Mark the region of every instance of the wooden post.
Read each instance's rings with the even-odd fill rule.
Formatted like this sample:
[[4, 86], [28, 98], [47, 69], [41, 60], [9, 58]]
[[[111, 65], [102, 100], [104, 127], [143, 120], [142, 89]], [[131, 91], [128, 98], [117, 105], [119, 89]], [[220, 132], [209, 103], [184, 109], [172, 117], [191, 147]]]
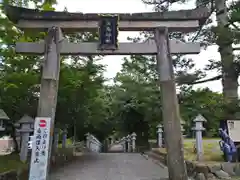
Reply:
[[157, 56], [157, 64], [159, 76], [161, 90], [161, 94], [163, 107], [162, 111], [163, 115], [163, 121], [167, 152], [167, 162], [169, 174], [169, 180], [188, 180], [186, 169], [186, 166], [184, 160], [184, 156], [182, 138], [181, 130], [179, 109], [177, 99], [175, 83], [174, 78], [173, 64], [170, 55], [169, 43], [168, 34], [168, 29], [164, 27], [158, 27], [155, 32], [155, 39], [158, 51]]
[[[50, 117], [51, 119], [51, 127], [52, 131], [54, 129], [54, 125], [56, 106], [57, 102], [58, 86], [59, 77], [60, 65], [60, 43], [62, 39], [61, 29], [56, 27], [52, 27], [48, 32], [46, 39], [45, 59], [44, 61], [42, 75], [41, 83], [40, 96], [39, 100], [37, 116], [40, 117]], [[49, 149], [50, 151], [48, 159], [48, 164], [47, 168], [48, 172], [49, 172], [51, 159], [51, 152], [52, 148], [53, 134], [51, 134], [50, 139], [50, 145]], [[49, 173], [47, 173], [47, 177], [48, 175]]]

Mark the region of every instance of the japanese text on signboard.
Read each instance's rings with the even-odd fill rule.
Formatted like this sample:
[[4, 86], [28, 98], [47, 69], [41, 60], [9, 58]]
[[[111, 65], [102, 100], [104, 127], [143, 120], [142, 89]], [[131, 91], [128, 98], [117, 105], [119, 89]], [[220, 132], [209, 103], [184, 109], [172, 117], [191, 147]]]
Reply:
[[51, 118], [43, 118], [37, 117], [35, 121], [33, 142], [31, 161], [30, 169], [29, 180], [45, 180], [47, 175], [47, 167], [48, 163], [49, 147], [50, 134], [51, 124]]
[[113, 50], [118, 48], [118, 39], [117, 41], [118, 33], [118, 16], [114, 16], [108, 15], [110, 16], [100, 16], [99, 28], [100, 44], [100, 49], [111, 49]]
[[36, 158], [34, 162], [35, 163], [39, 163], [39, 157], [42, 156], [46, 156], [46, 145], [47, 141], [46, 141], [48, 136], [47, 131], [47, 129], [45, 128], [41, 128], [39, 127], [37, 131], [36, 138], [36, 142], [35, 140], [36, 146], [36, 151], [34, 152], [35, 154], [35, 158]]

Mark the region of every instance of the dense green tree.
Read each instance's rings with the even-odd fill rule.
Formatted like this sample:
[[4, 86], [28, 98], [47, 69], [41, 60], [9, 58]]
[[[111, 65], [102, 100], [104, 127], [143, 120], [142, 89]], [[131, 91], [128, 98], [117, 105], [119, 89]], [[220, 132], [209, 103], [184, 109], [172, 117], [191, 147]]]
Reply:
[[[108, 121], [108, 106], [103, 84], [105, 80], [103, 76], [104, 67], [98, 64], [99, 57], [89, 57], [69, 56], [61, 58], [61, 68], [59, 88], [56, 116], [56, 126], [62, 128], [68, 127], [70, 137], [74, 134], [73, 127], [77, 130], [77, 139], [82, 140], [85, 133], [90, 132], [95, 133], [103, 139], [109, 133], [109, 129], [105, 126]], [[0, 74], [0, 98], [1, 96], [0, 106], [9, 116], [13, 124], [25, 114], [35, 117], [36, 114], [40, 88], [41, 64], [43, 57], [39, 56], [25, 56], [15, 53], [14, 44], [18, 41], [37, 41], [44, 38], [45, 33], [33, 34], [29, 32], [24, 33], [16, 28], [14, 26], [1, 11], [0, 47], [0, 57], [1, 61]], [[65, 37], [71, 42], [95, 40], [97, 34], [86, 33], [80, 33]], [[44, 10], [52, 10], [52, 5], [47, 3], [40, 5], [36, 1], [36, 8]], [[16, 5], [26, 7], [30, 1], [26, 1], [24, 4], [18, 4]], [[15, 4], [15, 2], [4, 1], [4, 3], [8, 3]], [[3, 3], [0, 8], [3, 9]]]
[[[156, 125], [162, 121], [161, 108], [161, 101], [155, 57], [149, 56], [135, 56], [124, 59], [121, 72], [117, 74], [114, 80], [114, 85], [108, 86], [103, 83], [107, 80], [103, 77], [105, 67], [97, 63], [102, 57], [88, 57], [72, 56], [62, 57], [58, 98], [56, 116], [56, 126], [62, 129], [66, 127], [68, 129], [70, 137], [76, 135], [76, 140], [82, 140], [85, 133], [90, 132], [94, 134], [102, 140], [106, 138], [113, 133], [117, 136], [122, 136], [136, 131], [138, 137], [136, 142], [140, 146], [148, 146], [148, 138], [156, 138]], [[5, 16], [1, 16], [0, 41], [0, 107], [7, 113], [11, 120], [11, 134], [13, 137], [13, 124], [25, 114], [35, 117], [39, 98], [41, 69], [42, 56], [25, 56], [15, 53], [14, 48], [14, 44], [18, 41], [37, 41], [44, 38], [45, 33], [33, 34], [28, 32], [24, 33], [16, 28]], [[174, 63], [175, 76], [176, 78], [182, 119], [186, 121], [186, 134], [191, 134], [192, 119], [199, 113], [203, 114], [208, 120], [205, 125], [208, 131], [207, 136], [217, 136], [218, 122], [224, 115], [224, 105], [223, 96], [217, 93], [212, 92], [208, 89], [203, 89], [193, 90], [192, 82], [197, 82], [206, 75], [196, 68], [193, 60], [179, 56], [172, 56]], [[95, 41], [97, 38], [97, 34], [87, 33], [78, 33], [73, 35], [66, 35], [65, 38], [72, 42], [87, 41]], [[47, 1], [42, 4], [36, 3], [36, 8], [44, 10], [52, 10], [53, 1]], [[239, 9], [237, 5], [233, 3], [231, 18], [234, 22], [239, 21]], [[177, 34], [171, 34], [171, 38], [178, 38], [182, 39], [185, 35]], [[221, 64], [212, 62], [210, 68], [220, 68]], [[17, 5], [27, 7], [28, 1]], [[237, 31], [233, 39], [237, 44]], [[209, 35], [208, 29], [204, 29], [201, 33], [205, 32]]]
[[[221, 61], [214, 60], [210, 60], [210, 64], [206, 68], [206, 70], [217, 70], [218, 72], [215, 77], [212, 77], [208, 79], [198, 80], [200, 79], [191, 75], [189, 80], [189, 74], [183, 74], [184, 84], [191, 84], [202, 83], [214, 80], [222, 79], [223, 90], [223, 94], [225, 101], [225, 113], [223, 114], [223, 118], [234, 118], [238, 105], [238, 89], [239, 65], [239, 58], [233, 54], [234, 49], [232, 48], [232, 44], [239, 44], [239, 35], [240, 31], [239, 26], [239, 8], [239, 0], [229, 2], [225, 0], [196, 0], [196, 7], [208, 7], [211, 16], [216, 12], [217, 27], [213, 27], [209, 24], [213, 21], [209, 18], [205, 23], [198, 31], [194, 33], [189, 36], [191, 41], [197, 41], [201, 42], [204, 46], [217, 44], [219, 47], [219, 52], [221, 56]], [[189, 1], [184, 0], [159, 0], [155, 1], [149, 0], [143, 0], [144, 3], [154, 5], [156, 11], [168, 11], [170, 6], [177, 3], [180, 5]], [[228, 9], [226, 3], [230, 4]], [[173, 37], [180, 38], [173, 35]], [[187, 82], [185, 80], [187, 76]]]

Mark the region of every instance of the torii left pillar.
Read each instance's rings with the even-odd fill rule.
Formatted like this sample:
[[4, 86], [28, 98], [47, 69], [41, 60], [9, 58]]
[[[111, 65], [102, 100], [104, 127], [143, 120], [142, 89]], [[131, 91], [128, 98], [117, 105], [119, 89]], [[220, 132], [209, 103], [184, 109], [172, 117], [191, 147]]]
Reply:
[[37, 116], [40, 117], [50, 117], [51, 119], [51, 132], [49, 145], [50, 145], [49, 149], [48, 160], [47, 171], [47, 175], [46, 179], [48, 179], [49, 170], [50, 168], [51, 154], [53, 138], [55, 115], [57, 101], [58, 89], [59, 78], [60, 68], [60, 59], [61, 43], [63, 39], [63, 36], [60, 28], [56, 27], [53, 27], [49, 29], [49, 30], [45, 40], [45, 56], [43, 64], [41, 83], [40, 94]]

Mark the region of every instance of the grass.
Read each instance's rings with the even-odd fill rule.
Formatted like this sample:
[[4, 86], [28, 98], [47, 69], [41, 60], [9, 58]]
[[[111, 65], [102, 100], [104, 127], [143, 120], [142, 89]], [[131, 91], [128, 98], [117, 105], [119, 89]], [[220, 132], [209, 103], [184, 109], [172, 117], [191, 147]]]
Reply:
[[[215, 141], [203, 141], [203, 151], [204, 149], [203, 160], [206, 161], [211, 161], [218, 162], [223, 161], [222, 151], [221, 151], [217, 140]], [[194, 140], [193, 142], [184, 141], [184, 154], [186, 159], [189, 160], [196, 160], [196, 151], [194, 150], [195, 144]]]
[[[67, 139], [66, 142], [66, 146], [72, 145], [73, 143], [71, 139]], [[59, 143], [58, 146], [60, 148], [62, 148], [62, 143]]]
[[[204, 152], [203, 157], [203, 161], [208, 162], [222, 162], [223, 160], [222, 152], [221, 151], [217, 139], [209, 139], [215, 141], [204, 141], [205, 139], [203, 141], [203, 148]], [[188, 160], [195, 161], [197, 157], [195, 148], [195, 141], [189, 141], [185, 139], [184, 142], [184, 156], [186, 160]], [[166, 152], [166, 150], [165, 148], [161, 148], [158, 150], [164, 153]]]
[[[18, 154], [12, 153], [14, 154], [4, 155], [0, 155], [0, 173], [7, 172], [7, 171], [16, 170], [20, 168], [26, 168], [28, 167], [27, 163], [23, 163], [21, 162]], [[73, 148], [58, 148], [58, 152], [61, 154], [72, 154], [73, 152]], [[70, 141], [69, 140], [67, 144], [69, 143], [70, 145]]]
[[27, 167], [27, 164], [21, 162], [19, 158], [19, 155], [17, 154], [11, 154], [7, 155], [4, 155], [0, 156], [0, 173], [6, 172], [9, 171]]
[[66, 154], [66, 155], [74, 153], [73, 152], [73, 148], [58, 148], [58, 153], [61, 154]]

